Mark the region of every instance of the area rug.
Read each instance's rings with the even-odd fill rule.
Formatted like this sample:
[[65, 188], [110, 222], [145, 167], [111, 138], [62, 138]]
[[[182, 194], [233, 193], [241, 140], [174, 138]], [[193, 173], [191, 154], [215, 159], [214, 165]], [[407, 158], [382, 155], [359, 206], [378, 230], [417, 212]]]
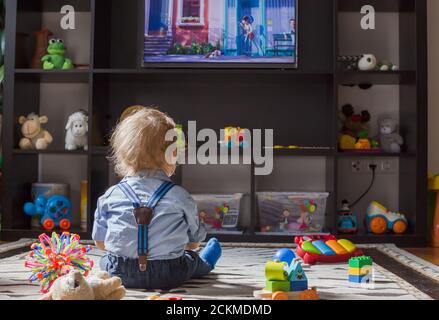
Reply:
[[[309, 280], [309, 285], [317, 288], [322, 300], [428, 300], [434, 298], [438, 299], [439, 291], [439, 268], [400, 249], [393, 245], [368, 245], [363, 247], [366, 253], [372, 256], [374, 260], [373, 284], [366, 286], [357, 285], [347, 282], [347, 263], [309, 266], [303, 266]], [[279, 245], [249, 244], [229, 244], [223, 248], [223, 255], [214, 271], [208, 276], [202, 279], [191, 280], [182, 287], [168, 292], [159, 292], [162, 294], [182, 297], [183, 299], [206, 300], [253, 300], [253, 292], [264, 287], [264, 266], [266, 261], [270, 260]], [[0, 299], [28, 299], [33, 300], [41, 298], [36, 285], [28, 283], [27, 278], [30, 272], [22, 265], [27, 252], [23, 251], [33, 241], [23, 240], [16, 243], [0, 246]], [[147, 297], [158, 293], [144, 290], [128, 290], [126, 299], [146, 300]], [[93, 249], [90, 255], [97, 263], [103, 253], [97, 249]]]

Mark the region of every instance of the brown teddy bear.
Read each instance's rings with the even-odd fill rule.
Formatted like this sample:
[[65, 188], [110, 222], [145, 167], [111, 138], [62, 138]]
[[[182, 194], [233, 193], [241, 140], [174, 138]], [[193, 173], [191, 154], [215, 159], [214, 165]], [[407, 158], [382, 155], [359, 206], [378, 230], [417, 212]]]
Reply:
[[42, 128], [42, 124], [46, 124], [48, 121], [48, 116], [39, 116], [34, 113], [30, 113], [27, 117], [20, 116], [18, 121], [21, 126], [21, 132], [23, 136], [19, 143], [20, 149], [25, 150], [29, 150], [33, 149], [40, 150], [45, 150], [52, 143], [53, 139], [50, 133]]
[[91, 275], [85, 278], [79, 271], [73, 271], [59, 278], [54, 282], [49, 291], [43, 298], [45, 300], [120, 300], [125, 296], [126, 290], [122, 284], [120, 277], [110, 277], [107, 272], [100, 272], [95, 275]]

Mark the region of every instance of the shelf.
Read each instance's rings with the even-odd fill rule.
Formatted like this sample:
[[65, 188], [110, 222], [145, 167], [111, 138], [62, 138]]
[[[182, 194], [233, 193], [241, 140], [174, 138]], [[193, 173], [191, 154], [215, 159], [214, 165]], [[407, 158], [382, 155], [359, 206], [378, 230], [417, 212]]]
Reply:
[[60, 82], [64, 83], [77, 82], [89, 82], [90, 69], [57, 70], [51, 70], [51, 71], [39, 69], [15, 69], [15, 74], [18, 79], [23, 78], [27, 78], [36, 79], [42, 82], [53, 82], [58, 83]]
[[274, 156], [308, 156], [323, 157], [327, 157], [334, 156], [335, 154], [335, 150], [333, 149], [273, 149], [273, 152]]
[[205, 65], [207, 66], [194, 68], [188, 67], [172, 67], [150, 68], [129, 69], [107, 68], [98, 68], [93, 70], [93, 73], [98, 74], [114, 75], [127, 74], [135, 75], [150, 74], [206, 74], [210, 73], [217, 74], [224, 74], [222, 73], [231, 74], [282, 74], [302, 76], [331, 76], [333, 72], [325, 71], [309, 71], [298, 69], [286, 69], [277, 67], [269, 68], [264, 68], [250, 67], [248, 66], [244, 68], [233, 68], [221, 66], [213, 67], [210, 65]]
[[28, 150], [14, 149], [13, 152], [14, 155], [36, 155], [41, 154], [62, 155], [87, 155], [89, 151], [79, 150], [70, 151], [68, 150], [40, 150]]
[[[1, 229], [2, 240], [7, 241], [16, 241], [17, 239], [24, 238], [37, 239], [41, 234], [45, 233], [51, 235], [53, 231], [48, 231], [41, 229]], [[91, 239], [90, 234], [78, 228], [73, 228], [68, 232], [72, 233], [77, 234], [81, 237], [81, 240], [86, 240]], [[55, 232], [60, 233], [63, 231], [61, 230], [54, 230]]]
[[[340, 239], [347, 239], [352, 241], [356, 244], [381, 244], [390, 243], [395, 244], [398, 246], [409, 246], [416, 247], [426, 245], [426, 240], [425, 236], [413, 235], [414, 234], [396, 235], [384, 235], [380, 236], [363, 234], [361, 235], [336, 235]], [[232, 242], [265, 244], [282, 243], [294, 245], [294, 240], [295, 236], [289, 235], [259, 235], [253, 234], [235, 235], [213, 234], [208, 234], [206, 241], [211, 238], [215, 237], [221, 242]]]
[[363, 157], [371, 158], [375, 157], [380, 158], [384, 157], [395, 158], [412, 158], [416, 157], [416, 153], [400, 153], [374, 152], [353, 152], [355, 151], [349, 152], [351, 151], [343, 152], [341, 151], [336, 154], [339, 157], [352, 157], [365, 158]]
[[336, 76], [337, 80], [337, 84], [342, 85], [358, 85], [362, 84], [383, 85], [395, 85], [413, 83], [416, 81], [416, 72], [412, 71], [337, 71]]
[[339, 3], [339, 11], [344, 12], [360, 12], [362, 6], [367, 5], [371, 5], [375, 8], [376, 12], [407, 12], [415, 10], [414, 6], [413, 1], [407, 0], [384, 0], [386, 1], [380, 0], [341, 0], [337, 3]]

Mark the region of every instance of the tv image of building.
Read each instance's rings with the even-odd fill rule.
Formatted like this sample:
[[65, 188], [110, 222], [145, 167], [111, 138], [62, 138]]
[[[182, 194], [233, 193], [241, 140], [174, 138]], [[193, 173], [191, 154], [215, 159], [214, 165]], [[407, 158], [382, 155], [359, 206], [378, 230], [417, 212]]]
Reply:
[[296, 0], [145, 0], [145, 62], [247, 62], [255, 60], [259, 62], [267, 62], [294, 63], [296, 50]]

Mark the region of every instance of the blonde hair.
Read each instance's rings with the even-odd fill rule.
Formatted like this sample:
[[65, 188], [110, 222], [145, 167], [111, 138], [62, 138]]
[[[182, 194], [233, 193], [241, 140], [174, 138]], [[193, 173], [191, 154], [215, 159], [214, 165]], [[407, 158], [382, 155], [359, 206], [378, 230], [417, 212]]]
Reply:
[[120, 176], [132, 176], [143, 170], [163, 170], [168, 174], [176, 167], [166, 162], [166, 149], [174, 142], [165, 140], [166, 133], [170, 130], [175, 128], [175, 124], [172, 118], [159, 110], [149, 107], [145, 107], [135, 111], [120, 122], [116, 127], [110, 139], [112, 153], [110, 158], [114, 164], [116, 173]]

